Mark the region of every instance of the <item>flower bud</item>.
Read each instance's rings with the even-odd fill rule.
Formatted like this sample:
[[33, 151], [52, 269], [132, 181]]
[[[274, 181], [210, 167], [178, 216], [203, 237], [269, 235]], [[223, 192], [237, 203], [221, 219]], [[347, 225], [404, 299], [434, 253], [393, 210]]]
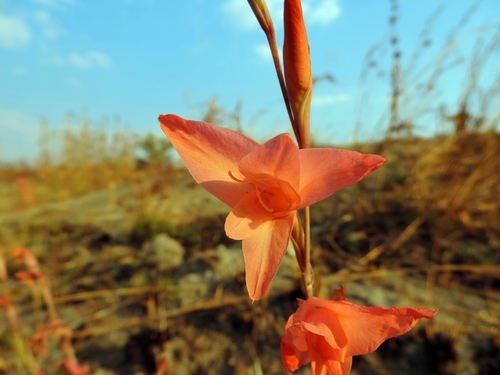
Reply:
[[310, 106], [312, 95], [312, 77], [310, 56], [308, 40], [300, 0], [285, 0], [284, 5], [284, 44], [283, 49], [284, 71], [288, 97], [294, 117], [295, 125], [301, 138], [298, 141], [301, 148], [308, 147], [310, 135], [309, 125], [310, 121]]

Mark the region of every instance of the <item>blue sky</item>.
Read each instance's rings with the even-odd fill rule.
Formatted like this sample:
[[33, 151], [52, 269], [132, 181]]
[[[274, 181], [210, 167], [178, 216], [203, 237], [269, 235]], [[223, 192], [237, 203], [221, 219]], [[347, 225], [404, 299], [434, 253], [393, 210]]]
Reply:
[[[0, 160], [32, 159], [36, 156], [41, 117], [54, 129], [64, 127], [67, 113], [89, 117], [94, 126], [99, 126], [104, 118], [120, 117], [121, 129], [142, 134], [152, 132], [161, 135], [157, 122], [158, 113], [173, 113], [195, 120], [201, 116], [208, 100], [214, 96], [225, 110], [231, 111], [239, 101], [242, 105], [242, 125], [258, 141], [290, 130], [265, 38], [245, 0], [0, 0]], [[391, 3], [385, 0], [304, 0], [303, 4], [310, 43], [314, 75], [331, 74], [336, 78], [334, 83], [322, 82], [317, 85], [313, 96], [312, 133], [318, 140], [340, 144], [357, 139], [375, 138], [384, 132], [390, 87], [391, 53], [389, 20]], [[443, 102], [451, 112], [455, 109], [467, 79], [468, 62], [477, 51], [474, 47], [476, 40], [490, 41], [494, 32], [499, 30], [500, 0], [471, 1], [467, 0], [422, 0], [418, 1], [401, 1], [395, 26], [401, 57], [400, 73], [404, 76], [408, 97], [402, 106], [401, 116], [413, 120], [422, 134], [430, 134], [436, 130], [436, 107]], [[452, 66], [440, 78], [431, 95], [419, 96], [417, 83], [429, 76], [438, 61]], [[485, 62], [479, 81], [487, 85], [500, 77], [498, 49]], [[474, 2], [479, 5], [453, 37], [458, 41], [443, 58], [440, 53], [446, 45], [449, 34]], [[432, 43], [414, 58], [412, 54], [419, 44], [419, 36], [426, 22], [439, 9], [436, 19], [430, 28], [428, 38]], [[282, 41], [282, 0], [267, 0], [275, 24], [280, 46]], [[363, 78], [367, 52], [376, 45], [373, 56], [376, 66]]]

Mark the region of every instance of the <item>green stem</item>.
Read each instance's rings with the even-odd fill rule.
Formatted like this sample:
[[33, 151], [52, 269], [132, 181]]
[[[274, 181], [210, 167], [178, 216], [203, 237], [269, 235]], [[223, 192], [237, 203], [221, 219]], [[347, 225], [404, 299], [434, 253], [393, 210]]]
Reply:
[[310, 241], [310, 210], [309, 206], [304, 208], [303, 215], [304, 213], [304, 231], [303, 252], [304, 262], [303, 279], [307, 298], [314, 296], [314, 279], [312, 269], [310, 256], [311, 252]]
[[19, 357], [20, 357], [22, 362], [27, 368], [29, 373], [35, 375], [39, 372], [38, 364], [37, 366], [35, 359], [27, 351], [24, 344], [19, 332], [12, 332], [13, 345], [15, 348]]
[[294, 247], [297, 261], [301, 272], [302, 284], [306, 297], [307, 298], [314, 296], [314, 282], [312, 269], [310, 259], [310, 218], [309, 207], [306, 207], [303, 212], [303, 224], [300, 219], [298, 213], [294, 213], [296, 215], [292, 232], [292, 243]]

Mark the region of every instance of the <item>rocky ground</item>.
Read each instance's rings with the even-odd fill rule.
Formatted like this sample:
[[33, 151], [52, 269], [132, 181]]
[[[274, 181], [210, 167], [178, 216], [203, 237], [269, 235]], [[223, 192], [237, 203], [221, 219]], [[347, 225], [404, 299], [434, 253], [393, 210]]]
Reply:
[[[153, 374], [161, 357], [168, 361], [168, 374], [282, 374], [279, 345], [286, 320], [297, 307], [296, 298], [302, 296], [294, 256], [291, 251], [285, 258], [267, 298], [252, 304], [245, 290], [244, 266], [240, 243], [227, 239], [222, 228], [228, 208], [200, 188], [181, 170], [171, 170], [168, 177], [151, 176], [146, 179], [60, 202], [41, 205], [20, 211], [0, 214], [2, 242], [26, 247], [35, 253], [49, 277], [59, 316], [74, 332], [73, 344], [80, 362], [89, 364], [92, 374]], [[320, 295], [326, 296], [335, 288], [344, 285], [348, 299], [360, 304], [383, 306], [407, 306], [438, 309], [436, 317], [428, 322], [421, 322], [410, 334], [388, 341], [375, 353], [354, 360], [352, 375], [435, 374], [491, 375], [500, 373], [500, 294], [498, 281], [499, 267], [495, 262], [450, 264], [430, 260], [432, 222], [411, 211], [389, 209], [361, 210], [359, 191], [351, 187], [313, 208], [313, 260]], [[34, 304], [29, 289], [11, 277], [7, 284], [20, 314], [22, 334], [27, 338], [44, 318], [43, 308]], [[499, 250], [498, 244], [487, 242], [477, 235], [443, 240], [442, 248], [486, 255]], [[16, 358], [9, 345], [7, 324], [3, 317], [0, 321], [0, 344], [5, 374], [16, 374]], [[63, 373], [57, 369], [61, 354], [53, 342], [52, 349], [42, 364], [48, 374]], [[21, 266], [9, 261], [11, 274]], [[309, 374], [305, 367], [299, 374]]]

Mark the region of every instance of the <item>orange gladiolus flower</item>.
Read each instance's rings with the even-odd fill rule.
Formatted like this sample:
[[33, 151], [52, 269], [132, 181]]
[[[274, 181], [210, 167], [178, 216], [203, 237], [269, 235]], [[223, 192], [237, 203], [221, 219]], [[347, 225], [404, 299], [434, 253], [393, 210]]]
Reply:
[[363, 307], [347, 301], [339, 301], [325, 300], [315, 297], [311, 297], [302, 303], [296, 312], [290, 316], [285, 328], [285, 332], [281, 342], [281, 353], [284, 366], [289, 370], [293, 371], [310, 362], [313, 375], [323, 375], [325, 370], [331, 375], [346, 375], [350, 372], [353, 356], [366, 354], [374, 351], [386, 339], [402, 335], [412, 329], [421, 318], [430, 318], [436, 314], [435, 310], [404, 308]]
[[365, 155], [351, 151], [331, 149], [299, 149], [288, 134], [281, 134], [264, 143], [260, 144], [237, 132], [206, 123], [186, 120], [174, 115], [160, 115], [159, 119], [162, 129], [170, 140], [195, 180], [207, 190], [232, 208], [225, 224], [225, 230], [228, 237], [244, 241], [242, 245], [246, 267], [246, 281], [250, 297], [254, 300], [263, 299], [286, 251], [290, 238], [296, 210], [306, 207], [327, 197], [339, 190], [355, 183], [385, 162], [382, 157], [375, 155]]

